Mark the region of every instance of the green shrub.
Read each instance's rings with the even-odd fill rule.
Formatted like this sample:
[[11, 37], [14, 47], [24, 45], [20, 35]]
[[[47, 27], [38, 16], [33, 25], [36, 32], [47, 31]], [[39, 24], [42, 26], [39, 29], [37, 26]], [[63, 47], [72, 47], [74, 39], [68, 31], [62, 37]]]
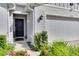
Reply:
[[25, 56], [23, 55], [27, 52], [23, 51], [20, 51], [16, 52], [16, 55], [19, 56]]
[[8, 50], [1, 48], [0, 49], [0, 56], [4, 56], [8, 54]]
[[38, 51], [39, 50], [38, 45], [33, 44], [32, 46], [32, 50]]
[[50, 47], [50, 46], [45, 44], [45, 45], [42, 46], [40, 52], [40, 56], [44, 55], [42, 56], [48, 56], [49, 51]]
[[65, 42], [52, 42], [54, 43], [50, 44], [49, 48], [47, 49], [46, 50], [44, 46], [42, 50], [41, 48], [41, 52], [40, 55], [45, 56], [79, 56], [79, 47], [77, 46], [78, 47], [69, 45]]
[[48, 39], [47, 31], [42, 31], [41, 36], [41, 38], [42, 44], [46, 44], [48, 42], [47, 38]]
[[34, 43], [36, 44], [33, 46], [37, 48], [35, 49], [40, 49], [41, 45], [41, 33], [36, 33]]
[[5, 48], [6, 49], [10, 51], [10, 50], [14, 50], [15, 49], [13, 44], [8, 43]]
[[8, 44], [6, 41], [6, 36], [4, 35], [0, 35], [0, 56], [2, 56], [7, 55], [9, 51], [14, 50], [14, 46], [12, 44]]
[[0, 56], [3, 56], [8, 55], [9, 51], [14, 50], [14, 46], [11, 44], [7, 44], [5, 48], [0, 48]]
[[69, 51], [69, 55], [72, 56], [79, 56], [79, 46], [77, 47], [71, 47], [70, 45], [69, 49], [70, 47]]
[[6, 44], [6, 36], [4, 35], [0, 35], [0, 48], [5, 48]]
[[40, 32], [42, 33], [37, 33], [35, 34], [34, 45], [33, 44], [32, 49], [37, 51], [40, 50], [43, 45], [48, 43], [47, 39], [48, 37], [47, 32], [45, 31]]
[[51, 44], [50, 53], [52, 55], [58, 56], [62, 56], [65, 55], [65, 56], [69, 54], [69, 51], [66, 43], [64, 42], [53, 42], [53, 44]]

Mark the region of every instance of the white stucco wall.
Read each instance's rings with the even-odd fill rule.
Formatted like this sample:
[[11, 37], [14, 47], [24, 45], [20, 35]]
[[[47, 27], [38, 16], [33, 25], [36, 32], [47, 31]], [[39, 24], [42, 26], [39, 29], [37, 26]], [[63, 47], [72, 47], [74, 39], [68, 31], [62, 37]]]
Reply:
[[7, 23], [8, 25], [7, 16], [7, 4], [5, 4], [1, 3], [0, 6], [0, 34], [8, 34], [7, 29]]
[[[79, 18], [79, 12], [77, 11], [70, 11], [66, 9], [58, 8], [54, 7], [50, 6], [52, 7], [48, 6], [38, 6], [40, 7], [36, 7], [35, 10], [35, 33], [38, 32], [43, 31], [45, 28], [46, 31], [50, 31], [48, 33], [48, 41], [50, 41], [50, 42], [54, 40], [65, 40], [69, 41], [74, 40], [78, 40], [79, 39], [78, 34], [79, 36], [79, 30], [78, 32], [79, 28], [78, 26], [79, 24], [78, 20], [79, 20], [79, 19], [74, 19], [76, 18]], [[65, 19], [64, 17], [62, 21], [60, 17], [60, 19], [58, 18], [60, 20], [55, 20], [55, 18], [52, 18], [52, 20], [48, 20], [46, 16], [46, 15], [59, 16], [65, 17]], [[37, 21], [39, 17], [42, 13], [44, 17], [42, 21], [38, 23]], [[67, 20], [76, 20], [74, 21], [63, 21], [64, 19]], [[66, 17], [70, 17], [71, 18], [66, 18]]]
[[41, 15], [45, 16], [45, 12], [44, 14], [45, 11], [43, 10], [43, 6], [38, 6], [40, 7], [36, 7], [35, 10], [35, 33], [38, 32], [42, 32], [40, 31], [45, 30], [45, 21], [44, 23], [45, 17], [43, 17], [43, 21], [42, 19], [39, 23], [38, 20]]
[[28, 13], [27, 17], [28, 15], [27, 22], [27, 42], [33, 42], [33, 12], [32, 12]]

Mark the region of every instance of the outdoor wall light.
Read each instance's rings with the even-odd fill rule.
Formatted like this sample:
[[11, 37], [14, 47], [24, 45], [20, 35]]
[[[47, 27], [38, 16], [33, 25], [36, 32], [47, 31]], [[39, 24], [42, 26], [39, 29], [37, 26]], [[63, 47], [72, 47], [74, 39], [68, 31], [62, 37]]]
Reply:
[[73, 6], [73, 3], [70, 3], [70, 6]]
[[43, 15], [42, 15], [38, 18], [37, 22], [38, 20], [38, 24], [42, 19], [43, 21]]
[[70, 3], [70, 11], [72, 11], [73, 10], [72, 5], [73, 7], [73, 3]]

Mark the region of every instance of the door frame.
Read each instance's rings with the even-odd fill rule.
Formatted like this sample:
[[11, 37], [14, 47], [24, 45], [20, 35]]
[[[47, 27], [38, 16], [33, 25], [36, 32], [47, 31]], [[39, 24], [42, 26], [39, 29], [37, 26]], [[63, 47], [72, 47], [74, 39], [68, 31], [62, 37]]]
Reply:
[[[18, 38], [24, 38], [25, 41], [26, 30], [25, 26], [26, 26], [25, 20], [27, 20], [27, 18], [21, 16], [15, 16], [13, 20], [14, 26], [13, 24], [14, 28], [13, 28], [15, 31], [15, 19], [23, 19], [24, 21], [24, 36], [22, 37], [14, 37], [16, 38], [12, 37], [14, 38], [14, 43], [15, 41], [15, 39]], [[25, 16], [27, 17], [27, 15]], [[17, 15], [18, 15], [18, 14], [17, 13]]]

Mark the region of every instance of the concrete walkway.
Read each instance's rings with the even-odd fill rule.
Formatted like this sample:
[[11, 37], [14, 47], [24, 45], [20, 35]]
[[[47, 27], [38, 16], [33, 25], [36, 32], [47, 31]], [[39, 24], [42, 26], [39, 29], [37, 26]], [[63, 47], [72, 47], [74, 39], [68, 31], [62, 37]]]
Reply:
[[15, 44], [15, 51], [21, 50], [25, 50], [26, 49], [26, 45], [24, 41], [16, 41]]
[[27, 44], [26, 45], [24, 41], [16, 41], [15, 44], [15, 51], [26, 50], [27, 50], [28, 54], [30, 54], [30, 56], [38, 56], [40, 54], [38, 52], [34, 51], [31, 50]]
[[34, 51], [30, 50], [28, 50], [28, 52], [30, 55], [31, 56], [39, 56], [39, 52]]

